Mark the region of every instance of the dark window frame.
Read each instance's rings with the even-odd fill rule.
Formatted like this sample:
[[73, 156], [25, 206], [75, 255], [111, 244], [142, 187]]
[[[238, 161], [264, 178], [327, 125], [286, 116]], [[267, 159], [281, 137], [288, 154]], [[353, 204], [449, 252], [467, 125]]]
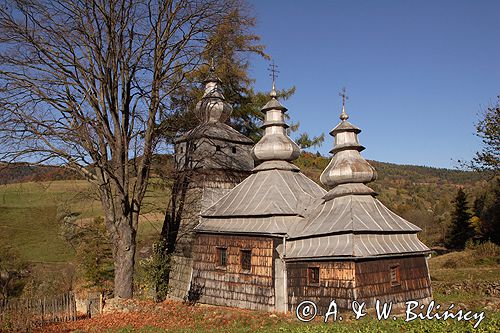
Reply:
[[216, 267], [220, 269], [226, 269], [227, 267], [227, 247], [218, 246], [217, 248], [216, 246], [216, 255], [217, 253], [216, 262]]
[[251, 270], [252, 265], [251, 264], [252, 253], [251, 249], [240, 249], [240, 265], [243, 272], [250, 272]]
[[389, 267], [390, 281], [392, 287], [396, 287], [401, 285], [401, 279], [400, 268], [400, 264], [394, 264], [396, 265], [392, 265]]
[[320, 267], [316, 267], [308, 267], [307, 270], [307, 279], [308, 285], [315, 286], [319, 286], [320, 282]]
[[237, 149], [234, 145], [232, 148], [232, 153], [235, 154], [237, 153]]

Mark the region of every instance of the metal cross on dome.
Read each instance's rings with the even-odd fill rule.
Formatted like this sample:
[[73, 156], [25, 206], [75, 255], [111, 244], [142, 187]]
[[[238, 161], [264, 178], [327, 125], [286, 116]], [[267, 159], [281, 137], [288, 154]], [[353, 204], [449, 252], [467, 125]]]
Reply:
[[345, 103], [348, 98], [349, 98], [346, 93], [346, 89], [344, 86], [342, 90], [339, 94], [342, 98], [342, 111], [340, 117], [340, 118], [342, 121], [346, 121], [349, 117], [345, 111]]
[[339, 96], [343, 97], [342, 98], [342, 105], [343, 109], [345, 107], [345, 103], [349, 98], [347, 94], [346, 93], [346, 89], [347, 88], [343, 87], [341, 92], [339, 93]]
[[275, 64], [274, 59], [270, 65], [269, 64], [268, 71], [270, 71], [270, 72], [269, 76], [273, 78], [272, 79], [273, 90], [275, 90], [275, 80], [278, 76], [279, 71], [277, 70], [278, 66], [276, 65]]

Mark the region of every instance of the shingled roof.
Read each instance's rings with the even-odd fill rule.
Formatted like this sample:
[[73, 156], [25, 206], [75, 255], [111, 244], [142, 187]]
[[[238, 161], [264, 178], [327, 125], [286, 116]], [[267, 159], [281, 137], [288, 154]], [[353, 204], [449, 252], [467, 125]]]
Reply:
[[237, 131], [228, 125], [224, 123], [218, 122], [207, 122], [201, 124], [195, 128], [187, 132], [175, 140], [175, 144], [176, 143], [203, 138], [222, 140], [228, 142], [242, 143], [243, 144], [252, 145], [253, 141], [247, 137]]

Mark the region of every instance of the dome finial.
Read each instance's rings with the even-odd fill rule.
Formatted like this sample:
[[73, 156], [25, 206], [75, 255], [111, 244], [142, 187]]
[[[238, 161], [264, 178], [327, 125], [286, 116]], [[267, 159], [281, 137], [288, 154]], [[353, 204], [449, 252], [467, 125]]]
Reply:
[[211, 60], [210, 68], [209, 69], [211, 73], [214, 73], [215, 71], [214, 57], [212, 55]]
[[346, 121], [349, 117], [347, 113], [345, 111], [345, 103], [348, 98], [349, 100], [349, 98], [346, 94], [346, 89], [344, 86], [339, 94], [342, 98], [342, 112], [340, 116], [340, 118], [342, 121]]
[[215, 73], [214, 57], [211, 57], [209, 65], [209, 69], [207, 77], [204, 81], [205, 87], [203, 96], [196, 106], [196, 111], [198, 115], [203, 122], [219, 122], [226, 123], [232, 112], [232, 107], [225, 99], [221, 85], [222, 83]]
[[269, 76], [273, 77], [272, 78], [272, 89], [270, 93], [270, 97], [275, 98], [277, 97], [277, 94], [275, 88], [275, 80], [278, 76], [279, 71], [277, 70], [278, 66], [276, 64], [275, 66], [274, 59], [270, 65], [269, 65], [268, 69], [270, 72]]
[[212, 55], [209, 65], [209, 72], [208, 70], [207, 76], [203, 82], [206, 84], [206, 83], [213, 82], [220, 84], [223, 82], [217, 77], [216, 72], [216, 70], [214, 58]]

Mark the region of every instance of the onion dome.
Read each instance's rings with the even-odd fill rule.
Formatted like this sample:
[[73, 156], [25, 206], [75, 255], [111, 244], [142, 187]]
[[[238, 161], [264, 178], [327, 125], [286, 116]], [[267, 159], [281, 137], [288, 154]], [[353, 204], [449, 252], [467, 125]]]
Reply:
[[222, 91], [221, 85], [221, 81], [215, 74], [215, 69], [213, 65], [210, 68], [208, 77], [204, 80], [205, 88], [204, 94], [201, 100], [197, 104], [195, 109], [196, 113], [200, 118], [202, 122], [217, 122], [226, 123], [232, 112], [232, 106], [228, 103], [227, 103]]
[[265, 130], [264, 135], [254, 147], [252, 151], [252, 154], [255, 160], [259, 162], [270, 161], [292, 161], [298, 158], [300, 153], [300, 149], [296, 143], [287, 135], [286, 130], [289, 127], [284, 120], [284, 114], [287, 110], [276, 98], [277, 95], [275, 89], [274, 83], [270, 94], [271, 100], [260, 110], [265, 113], [265, 121], [261, 127]]
[[309, 211], [300, 229], [291, 230], [287, 244], [285, 256], [290, 259], [333, 258], [345, 258], [349, 257], [366, 258], [395, 256], [428, 253], [430, 249], [418, 239], [417, 234], [421, 229], [391, 211], [375, 198], [375, 192], [364, 184], [375, 180], [377, 175], [375, 170], [359, 153], [365, 148], [359, 144], [357, 135], [362, 131], [347, 121], [349, 117], [345, 111], [345, 92], [344, 90], [342, 112], [340, 116], [341, 122], [330, 133], [335, 139], [334, 147], [331, 151], [334, 155], [328, 166], [323, 172], [320, 179], [323, 184], [333, 188], [324, 195], [321, 204]]
[[320, 177], [321, 183], [329, 187], [334, 188], [335, 191], [330, 191], [329, 194], [334, 196], [350, 194], [374, 194], [373, 190], [364, 185], [377, 179], [377, 175], [376, 171], [359, 153], [365, 149], [358, 141], [358, 134], [362, 131], [347, 121], [349, 117], [345, 111], [345, 98], [344, 103], [340, 117], [341, 121], [330, 133], [334, 138], [335, 142], [333, 148], [330, 152], [334, 155], [328, 166], [323, 172]]

